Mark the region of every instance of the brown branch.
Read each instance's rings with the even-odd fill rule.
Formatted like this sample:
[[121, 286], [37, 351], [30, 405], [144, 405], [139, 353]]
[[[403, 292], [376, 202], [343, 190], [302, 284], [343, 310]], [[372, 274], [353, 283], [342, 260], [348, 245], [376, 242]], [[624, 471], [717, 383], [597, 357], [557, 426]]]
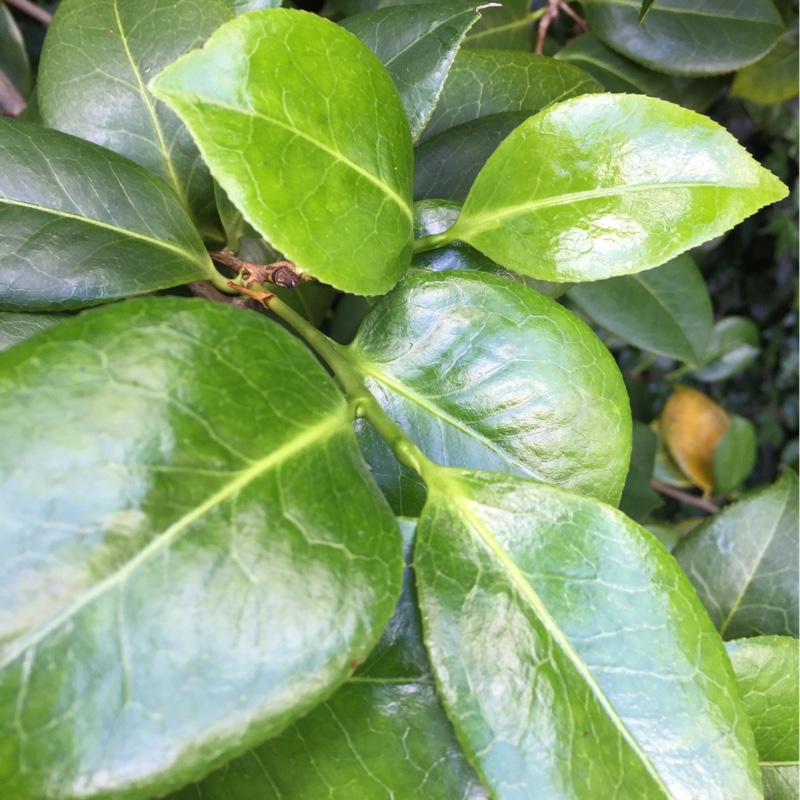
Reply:
[[296, 266], [288, 261], [280, 261], [265, 265], [256, 264], [240, 259], [232, 253], [225, 251], [209, 252], [211, 259], [217, 264], [228, 268], [243, 276], [243, 285], [248, 287], [254, 283], [264, 284], [268, 283], [289, 288], [294, 288], [300, 284], [302, 277], [298, 272]]
[[548, 5], [546, 10], [539, 22], [537, 32], [537, 41], [534, 49], [534, 53], [542, 55], [544, 44], [547, 32], [551, 25], [558, 17], [561, 10], [574, 20], [577, 26], [584, 32], [588, 30], [586, 22], [567, 4], [566, 0], [548, 0]]
[[661, 482], [657, 480], [653, 479], [650, 483], [651, 488], [664, 495], [693, 506], [712, 514], [716, 513], [721, 509], [710, 501], [675, 488]]
[[51, 14], [30, 0], [5, 0], [8, 5], [15, 8], [40, 22], [45, 26], [49, 26], [52, 20], [52, 14]]
[[222, 292], [215, 288], [210, 282], [202, 281], [187, 284], [187, 288], [197, 297], [208, 300], [212, 302], [227, 304], [240, 308], [254, 310], [260, 310], [261, 307], [259, 303], [252, 299], [238, 294], [234, 295], [229, 295]]
[[24, 98], [19, 92], [3, 70], [0, 69], [0, 116], [16, 117], [26, 109], [27, 104]]

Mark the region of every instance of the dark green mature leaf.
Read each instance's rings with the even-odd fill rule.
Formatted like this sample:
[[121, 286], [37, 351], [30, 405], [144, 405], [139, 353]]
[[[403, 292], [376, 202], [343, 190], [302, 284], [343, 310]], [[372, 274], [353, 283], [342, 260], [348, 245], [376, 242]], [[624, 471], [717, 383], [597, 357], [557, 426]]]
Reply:
[[541, 16], [541, 11], [530, 11], [531, 0], [504, 0], [494, 7], [481, 9], [481, 19], [466, 36], [462, 47], [473, 48], [500, 48], [508, 50], [522, 50], [531, 52], [531, 28], [533, 21]]
[[[467, 271], [417, 275], [402, 282], [393, 293], [371, 309], [353, 343], [345, 353], [384, 408], [433, 461], [451, 466], [482, 468], [536, 477], [562, 485], [611, 503], [618, 503], [628, 467], [630, 450], [630, 411], [624, 384], [614, 360], [592, 331], [557, 303], [524, 286], [495, 276]], [[393, 506], [407, 514], [422, 507], [423, 494], [419, 483], [391, 461], [386, 446], [365, 423], [360, 430], [360, 440], [379, 482]]]
[[643, 349], [697, 366], [703, 365], [713, 324], [713, 309], [704, 279], [692, 257], [686, 253], [661, 266], [633, 275], [621, 276], [591, 283], [580, 284], [572, 288], [569, 295], [585, 313], [598, 324], [624, 341]]
[[45, 40], [37, 90], [44, 124], [100, 144], [132, 159], [165, 180], [190, 213], [202, 234], [217, 235], [212, 179], [188, 131], [174, 113], [151, 95], [146, 86], [149, 79], [185, 52], [201, 45], [215, 29], [233, 16], [221, 0], [71, 0], [60, 5]]
[[41, 330], [51, 327], [67, 317], [61, 315], [6, 312], [0, 311], [0, 351], [7, 349], [13, 345], [25, 340]]
[[189, 217], [165, 184], [145, 169], [111, 151], [63, 132], [0, 118], [0, 310], [54, 310], [79, 307], [218, 276]]
[[463, 203], [476, 177], [486, 161], [506, 137], [531, 115], [527, 110], [490, 115], [455, 126], [428, 139], [415, 150], [414, 200], [441, 199]]
[[710, 75], [730, 72], [757, 60], [767, 53], [784, 31], [784, 25], [780, 14], [770, 0], [750, 0], [733, 3], [729, 0], [660, 0], [649, 13], [645, 24], [639, 27], [639, 1], [635, 0], [584, 0], [583, 7], [590, 30], [610, 47], [633, 60], [658, 71], [682, 75]]
[[635, 521], [641, 521], [653, 510], [663, 504], [661, 496], [651, 488], [650, 483], [653, 477], [658, 442], [658, 438], [648, 425], [638, 421], [633, 421], [631, 461], [619, 506], [621, 511]]
[[797, 96], [800, 86], [800, 79], [798, 75], [798, 60], [800, 53], [798, 46], [798, 32], [795, 24], [763, 58], [737, 72], [730, 90], [730, 96], [739, 97], [757, 103], [768, 105], [784, 102]]
[[704, 367], [698, 374], [703, 381], [710, 382], [723, 380], [743, 370], [753, 362], [760, 352], [759, 345], [760, 334], [758, 328], [752, 320], [741, 317], [727, 317], [715, 324], [709, 340]]
[[[168, 800], [286, 800], [338, 797], [365, 800], [424, 798], [428, 800], [489, 800], [466, 759], [438, 700], [424, 647], [411, 569], [407, 566], [401, 600], [381, 640], [365, 663], [332, 698], [321, 704], [307, 716], [245, 756], [226, 765], [200, 783], [169, 796]], [[415, 520], [401, 520], [409, 563]]]
[[766, 800], [793, 800], [797, 797], [798, 779], [800, 775], [800, 706], [798, 699], [800, 693], [799, 642], [791, 637], [765, 636], [728, 642], [726, 648], [730, 657], [753, 729], [761, 764]]
[[401, 6], [376, 10], [347, 19], [341, 24], [369, 47], [386, 67], [400, 94], [409, 122], [413, 141], [418, 138], [431, 116], [460, 44], [465, 34], [479, 18], [474, 6], [466, 9], [463, 0], [456, 0], [428, 5]]
[[3, 71], [22, 97], [27, 97], [31, 91], [32, 85], [31, 65], [23, 37], [9, 9], [4, 3], [0, 3], [0, 71]]
[[278, 8], [282, 5], [282, 0], [222, 0], [236, 16], [253, 11]]
[[675, 548], [674, 555], [693, 583], [712, 620], [725, 640], [748, 636], [772, 634], [798, 636], [798, 480], [795, 474], [788, 470], [781, 479], [767, 490], [724, 509], [695, 530]]
[[763, 206], [786, 197], [788, 190], [776, 177], [758, 164], [725, 129], [705, 117], [654, 98], [635, 95], [597, 95], [575, 98], [542, 111], [514, 130], [491, 156], [476, 179], [456, 225], [451, 230], [452, 238], [466, 241], [503, 266], [540, 279], [556, 281], [586, 281], [639, 272], [660, 265], [689, 248], [715, 237]]
[[369, 651], [392, 612], [400, 589], [401, 551], [396, 524], [360, 458], [346, 401], [314, 357], [287, 331], [260, 316], [197, 300], [152, 297], [89, 311], [0, 355], [0, 421], [4, 434], [0, 448], [0, 610], [0, 795], [10, 798], [151, 798], [194, 780], [282, 728], [325, 698]]
[[709, 106], [726, 82], [725, 77], [701, 78], [683, 78], [661, 74], [648, 69], [620, 55], [606, 46], [591, 33], [586, 33], [572, 40], [556, 54], [555, 58], [568, 61], [583, 69], [610, 92], [645, 94], [663, 99], [702, 112]]
[[218, 30], [202, 50], [188, 54], [159, 75], [151, 85], [153, 92], [172, 106], [188, 125], [221, 186], [248, 220], [268, 241], [306, 272], [344, 291], [366, 295], [383, 294], [395, 284], [410, 264], [412, 224], [412, 147], [405, 113], [394, 83], [376, 57], [353, 35], [329, 21], [305, 12], [279, 9], [246, 14]]
[[755, 429], [750, 421], [738, 415], [731, 415], [730, 425], [718, 442], [714, 451], [713, 461], [714, 487], [716, 492], [726, 494], [739, 487], [750, 474], [755, 464], [757, 447]]
[[428, 476], [429, 498], [418, 527], [414, 559], [426, 640], [443, 702], [471, 761], [497, 800], [579, 798], [757, 798], [761, 796], [757, 756], [751, 732], [724, 649], [695, 594], [673, 560], [648, 533], [615, 510], [577, 494], [529, 480], [494, 473], [436, 469]]
[[438, 103], [422, 136], [422, 141], [454, 126], [493, 114], [524, 111], [533, 114], [549, 105], [582, 94], [601, 91], [601, 87], [587, 74], [573, 65], [529, 53], [497, 50], [461, 50], [456, 56]]
[[642, 0], [638, 23], [640, 25], [643, 23], [647, 15], [652, 8], [656, 0]]

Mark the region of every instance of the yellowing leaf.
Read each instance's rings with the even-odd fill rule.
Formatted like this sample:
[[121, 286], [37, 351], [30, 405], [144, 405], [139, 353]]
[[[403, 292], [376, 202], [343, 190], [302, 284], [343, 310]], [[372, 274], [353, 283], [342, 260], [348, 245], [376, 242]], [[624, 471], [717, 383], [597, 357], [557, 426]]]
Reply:
[[665, 405], [660, 418], [661, 438], [673, 459], [688, 478], [708, 496], [714, 486], [713, 458], [716, 445], [730, 424], [730, 418], [725, 410], [705, 394], [686, 386], [677, 386]]

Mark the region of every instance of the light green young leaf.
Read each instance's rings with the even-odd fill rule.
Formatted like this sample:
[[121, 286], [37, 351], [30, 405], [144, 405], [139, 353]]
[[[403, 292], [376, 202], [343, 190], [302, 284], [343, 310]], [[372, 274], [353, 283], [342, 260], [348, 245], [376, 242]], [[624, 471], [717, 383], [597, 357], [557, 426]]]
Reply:
[[[425, 800], [488, 800], [488, 796], [468, 762], [439, 701], [423, 642], [411, 567], [405, 567], [403, 594], [382, 638], [363, 666], [331, 697], [300, 720], [248, 754], [229, 763], [199, 783], [168, 796], [167, 800], [285, 800], [338, 797], [362, 800], [421, 798]], [[410, 563], [410, 546], [416, 520], [400, 520], [406, 544], [406, 562]]]
[[146, 82], [176, 58], [203, 43], [214, 30], [233, 16], [222, 0], [70, 0], [59, 7], [44, 43], [37, 93], [44, 124], [102, 145], [140, 164], [166, 181], [190, 214], [203, 235], [219, 236], [215, 212], [212, 179], [188, 131], [178, 117], [149, 93]]
[[465, 34], [480, 17], [475, 6], [466, 5], [464, 0], [452, 0], [428, 5], [400, 6], [376, 10], [345, 19], [342, 25], [371, 49], [387, 69], [399, 92], [409, 121], [413, 141], [418, 138], [431, 116], [460, 44]]
[[554, 103], [582, 94], [601, 91], [601, 87], [587, 74], [577, 67], [547, 57], [515, 51], [491, 50], [461, 50], [456, 56], [436, 107], [420, 140], [425, 141], [436, 134], [460, 124], [493, 114], [524, 111], [533, 114]]
[[718, 442], [714, 452], [713, 461], [714, 483], [716, 493], [727, 494], [740, 486], [750, 474], [755, 464], [757, 449], [755, 429], [750, 421], [738, 415], [731, 415], [730, 425]]
[[154, 94], [169, 104], [187, 124], [220, 185], [247, 220], [277, 249], [307, 273], [342, 290], [367, 296], [388, 292], [410, 265], [412, 224], [412, 146], [405, 112], [393, 81], [375, 56], [352, 34], [329, 21], [306, 12], [278, 9], [246, 14], [220, 28], [202, 50], [185, 55], [150, 83]]
[[499, 264], [533, 277], [554, 281], [590, 281], [654, 268], [690, 248], [719, 235], [765, 205], [781, 199], [789, 192], [782, 182], [756, 162], [727, 131], [706, 117], [657, 99], [635, 95], [594, 95], [572, 99], [547, 108], [514, 130], [488, 160], [475, 181], [457, 222], [446, 238], [467, 241]]
[[159, 797], [194, 780], [279, 731], [330, 695], [369, 652], [392, 613], [400, 588], [402, 553], [396, 523], [360, 457], [345, 397], [306, 348], [276, 323], [223, 305], [178, 298], [148, 298], [88, 311], [0, 354], [0, 552], [0, 797], [22, 800], [56, 796], [64, 800]]
[[702, 602], [724, 639], [770, 634], [798, 636], [798, 495], [798, 478], [789, 469], [770, 489], [725, 508], [696, 529], [674, 549], [674, 555], [694, 585]]
[[691, 256], [684, 254], [661, 266], [633, 275], [626, 275], [595, 282], [579, 284], [570, 290], [570, 297], [591, 319], [611, 333], [634, 346], [697, 366], [703, 363], [713, 324], [713, 308], [703, 276]]
[[[525, 286], [492, 275], [467, 271], [414, 275], [370, 310], [346, 355], [388, 413], [433, 461], [451, 466], [473, 467], [540, 478], [612, 503], [618, 503], [628, 468], [631, 442], [629, 401], [617, 365], [595, 334], [562, 306]], [[376, 477], [394, 508], [410, 515], [420, 510], [424, 496], [419, 480], [401, 467], [369, 425], [361, 425], [360, 438]]]
[[730, 90], [730, 96], [739, 97], [759, 104], [770, 105], [784, 102], [797, 96], [800, 86], [800, 79], [798, 75], [798, 61], [799, 53], [797, 28], [795, 27], [785, 33], [775, 46], [761, 59], [737, 72]]
[[712, 75], [731, 72], [759, 59], [771, 49], [784, 30], [783, 20], [771, 0], [749, 0], [742, 2], [727, 0], [705, 0], [701, 3], [684, 0], [659, 0], [649, 12], [645, 24], [639, 26], [640, 0], [584, 0], [583, 6], [586, 20], [592, 33], [617, 52], [652, 69], [670, 74], [687, 75]]
[[800, 705], [797, 699], [800, 695], [799, 644], [794, 637], [762, 636], [728, 642], [726, 648], [734, 669], [754, 733], [760, 760], [766, 800], [793, 800], [797, 797], [798, 777], [800, 773]]
[[496, 800], [581, 798], [730, 800], [761, 797], [758, 761], [751, 730], [723, 646], [692, 588], [671, 557], [651, 535], [617, 511], [588, 498], [546, 484], [494, 473], [441, 469], [429, 475], [429, 498], [419, 524], [414, 559], [426, 641], [443, 703], [476, 770]]
[[22, 97], [27, 98], [33, 87], [30, 61], [23, 37], [6, 3], [0, 3], [0, 69], [8, 78]]
[[0, 118], [0, 309], [33, 311], [75, 308], [197, 281], [219, 278], [189, 217], [167, 186], [143, 167], [96, 144], [40, 126]]

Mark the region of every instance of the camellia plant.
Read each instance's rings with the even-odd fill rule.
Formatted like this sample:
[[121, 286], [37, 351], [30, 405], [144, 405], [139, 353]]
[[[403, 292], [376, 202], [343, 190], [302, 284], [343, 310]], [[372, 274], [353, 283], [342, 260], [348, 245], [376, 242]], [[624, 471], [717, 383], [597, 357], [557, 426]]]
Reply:
[[[797, 758], [797, 477], [787, 470], [776, 484], [712, 514], [671, 552], [618, 507], [631, 463], [632, 424], [628, 393], [614, 358], [589, 326], [555, 299], [570, 287], [633, 280], [656, 298], [654, 268], [697, 276], [685, 252], [715, 238], [788, 191], [719, 124], [672, 101], [713, 91], [648, 72], [669, 97], [609, 92], [577, 63], [628, 26], [661, 43], [676, 32], [662, 29], [686, 2], [653, 1], [639, 30], [640, 4], [593, 0], [584, 4], [591, 32], [553, 58], [499, 45], [560, 5], [480, 7], [457, 0], [382, 7], [334, 20], [254, 0], [65, 0], [56, 14], [43, 48], [37, 88], [40, 122], [0, 119], [0, 328], [9, 347], [0, 357], [0, 793], [3, 800], [169, 800], [567, 798], [751, 798], [791, 796]], [[770, 1], [729, 12], [722, 73], [764, 58], [786, 28]], [[628, 38], [606, 60], [629, 58], [631, 80], [658, 66], [663, 52]], [[691, 75], [707, 74], [712, 44], [701, 37], [680, 63]], [[351, 332], [329, 326], [332, 304], [350, 304]], [[700, 370], [710, 349], [692, 341], [688, 360]], [[580, 307], [597, 307], [604, 298], [588, 291], [574, 295]], [[758, 519], [759, 535], [737, 537]]]

